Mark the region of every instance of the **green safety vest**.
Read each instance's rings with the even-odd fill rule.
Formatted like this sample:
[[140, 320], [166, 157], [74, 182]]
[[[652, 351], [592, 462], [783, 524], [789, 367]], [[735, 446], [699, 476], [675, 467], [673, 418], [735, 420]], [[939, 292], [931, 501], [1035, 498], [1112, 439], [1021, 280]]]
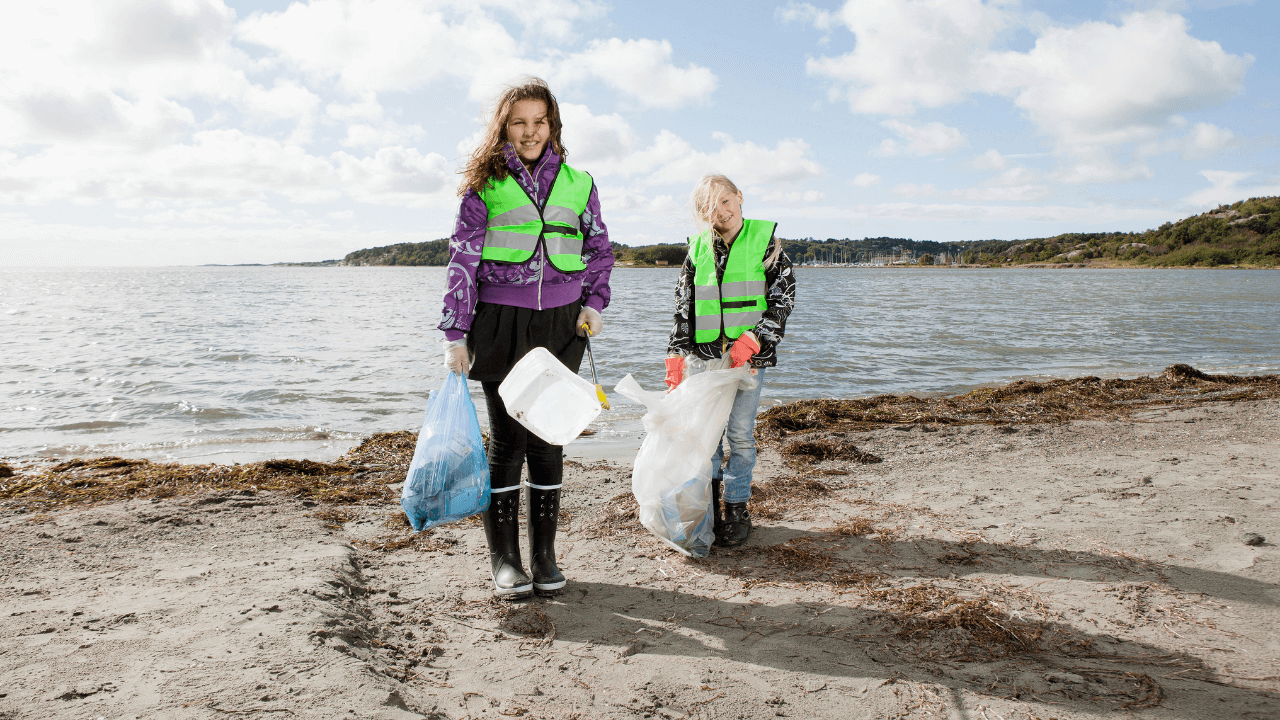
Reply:
[[505, 179], [487, 184], [479, 194], [488, 208], [488, 220], [481, 260], [508, 263], [524, 263], [532, 256], [540, 241], [545, 243], [546, 251], [552, 265], [562, 272], [577, 272], [587, 268], [582, 259], [583, 234], [579, 218], [585, 210], [594, 184], [591, 176], [562, 163], [552, 184], [545, 208], [541, 210], [515, 178], [509, 174]]
[[775, 222], [744, 219], [742, 228], [730, 247], [722, 280], [717, 282], [713, 244], [710, 229], [689, 239], [690, 251], [695, 267], [694, 292], [694, 341], [699, 344], [710, 343], [725, 337], [735, 339], [746, 331], [754, 329], [766, 309], [766, 282], [764, 258], [776, 226]]

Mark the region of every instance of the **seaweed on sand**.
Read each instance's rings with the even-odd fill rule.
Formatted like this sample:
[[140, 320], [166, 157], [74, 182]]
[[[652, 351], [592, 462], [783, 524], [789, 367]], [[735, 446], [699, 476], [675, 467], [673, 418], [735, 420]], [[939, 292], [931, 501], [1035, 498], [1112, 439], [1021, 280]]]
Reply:
[[861, 450], [850, 443], [830, 438], [814, 438], [806, 437], [786, 444], [781, 451], [782, 455], [793, 462], [812, 464], [829, 460], [843, 460], [866, 464], [880, 463], [884, 460], [878, 456]]
[[606, 502], [600, 513], [581, 529], [586, 537], [596, 539], [613, 537], [624, 534], [643, 532], [645, 528], [640, 524], [637, 502], [633, 494], [628, 492], [618, 495]]
[[786, 477], [754, 485], [749, 503], [749, 508], [752, 516], [758, 519], [778, 520], [787, 517], [796, 517], [817, 507], [823, 506], [833, 492], [829, 487], [816, 479], [801, 477]]
[[332, 464], [306, 460], [277, 459], [241, 465], [158, 463], [147, 460], [106, 457], [68, 460], [35, 474], [19, 474], [0, 483], [0, 506], [25, 511], [45, 511], [70, 506], [141, 498], [243, 491], [274, 491], [321, 502], [354, 504], [395, 499], [395, 494], [386, 484], [402, 479], [412, 455], [416, 436], [411, 432], [376, 434]]
[[1185, 364], [1169, 366], [1160, 376], [1103, 380], [1095, 376], [1042, 382], [1020, 380], [1000, 387], [979, 389], [959, 395], [922, 398], [906, 395], [883, 395], [862, 399], [825, 399], [803, 400], [770, 408], [760, 415], [756, 427], [757, 436], [763, 443], [777, 443], [792, 434], [821, 430], [864, 431], [892, 425], [929, 424], [950, 425], [1032, 423], [1060, 423], [1082, 419], [1107, 420], [1129, 418], [1139, 411], [1157, 406], [1183, 408], [1215, 402], [1280, 398], [1280, 375], [1240, 376], [1207, 374]]
[[867, 594], [868, 600], [888, 612], [892, 621], [898, 628], [899, 637], [911, 640], [949, 641], [944, 651], [947, 656], [971, 659], [987, 659], [1015, 653], [1032, 653], [1041, 650], [1041, 642], [1050, 626], [1047, 618], [1017, 619], [1009, 611], [1009, 599], [989, 586], [981, 596], [965, 596], [954, 590], [927, 582], [906, 587], [876, 589]]

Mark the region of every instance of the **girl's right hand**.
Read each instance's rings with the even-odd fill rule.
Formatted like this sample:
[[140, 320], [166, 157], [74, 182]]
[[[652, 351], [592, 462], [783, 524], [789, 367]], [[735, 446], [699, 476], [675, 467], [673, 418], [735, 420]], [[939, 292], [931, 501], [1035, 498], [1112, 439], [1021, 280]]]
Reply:
[[665, 381], [668, 388], [668, 392], [675, 389], [684, 379], [684, 357], [668, 357], [665, 362], [666, 368], [666, 374]]

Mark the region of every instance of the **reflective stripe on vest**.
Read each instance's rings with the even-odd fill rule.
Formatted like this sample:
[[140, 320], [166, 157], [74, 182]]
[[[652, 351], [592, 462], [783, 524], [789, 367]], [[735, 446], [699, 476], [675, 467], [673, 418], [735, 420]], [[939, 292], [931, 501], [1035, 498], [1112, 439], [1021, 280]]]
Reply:
[[776, 226], [774, 222], [744, 219], [742, 228], [730, 247], [723, 277], [717, 283], [713, 245], [709, 230], [689, 239], [691, 256], [695, 266], [694, 293], [694, 341], [699, 344], [714, 342], [723, 336], [733, 340], [755, 327], [766, 310], [764, 258]]
[[529, 261], [541, 240], [545, 245], [547, 256], [553, 266], [564, 273], [584, 270], [586, 266], [582, 259], [583, 234], [579, 217], [585, 211], [593, 184], [591, 176], [562, 163], [552, 184], [545, 208], [540, 211], [535, 202], [512, 175], [486, 186], [479, 194], [488, 209], [487, 227], [481, 259], [490, 262], [521, 263]]

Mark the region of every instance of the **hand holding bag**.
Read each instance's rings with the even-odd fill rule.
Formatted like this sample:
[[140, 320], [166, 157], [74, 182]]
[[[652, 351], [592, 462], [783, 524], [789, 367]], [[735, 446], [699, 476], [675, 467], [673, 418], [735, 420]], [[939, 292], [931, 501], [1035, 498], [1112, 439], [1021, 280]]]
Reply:
[[450, 372], [439, 390], [431, 394], [427, 405], [425, 418], [402, 490], [401, 505], [415, 531], [466, 518], [487, 509], [490, 499], [490, 475], [476, 412], [464, 378], [455, 372]]

